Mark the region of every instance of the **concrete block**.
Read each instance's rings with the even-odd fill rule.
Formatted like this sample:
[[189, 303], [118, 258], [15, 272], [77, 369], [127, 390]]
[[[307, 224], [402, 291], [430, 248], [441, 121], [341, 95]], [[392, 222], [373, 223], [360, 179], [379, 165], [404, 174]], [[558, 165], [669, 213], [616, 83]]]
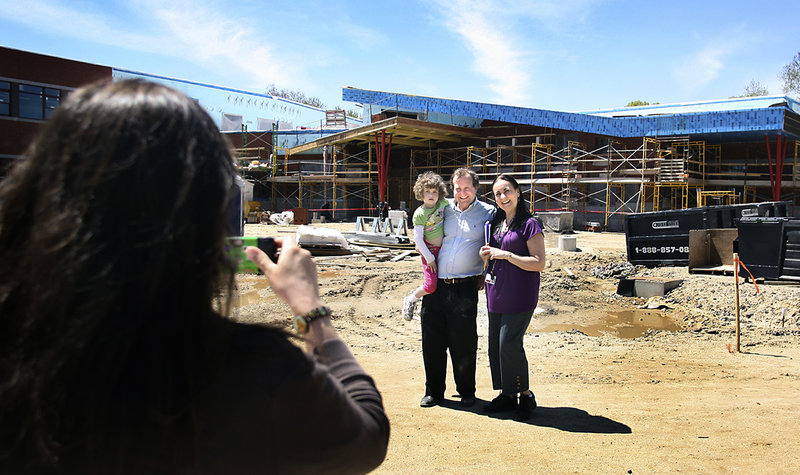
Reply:
[[681, 284], [684, 281], [680, 279], [675, 280], [648, 278], [635, 278], [631, 279], [620, 279], [618, 285], [617, 294], [627, 296], [634, 296], [646, 298], [657, 296], [663, 296]]
[[558, 242], [558, 246], [559, 250], [564, 251], [576, 251], [577, 248], [576, 243], [576, 236], [559, 236]]
[[563, 233], [567, 233], [573, 231], [573, 212], [541, 212], [536, 214], [536, 217], [540, 218], [546, 231], [549, 231]]

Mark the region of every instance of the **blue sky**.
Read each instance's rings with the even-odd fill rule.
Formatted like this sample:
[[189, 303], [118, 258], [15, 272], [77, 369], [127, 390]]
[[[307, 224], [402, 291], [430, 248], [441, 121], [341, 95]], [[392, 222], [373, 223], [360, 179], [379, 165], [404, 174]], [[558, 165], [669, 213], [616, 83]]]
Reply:
[[780, 70], [800, 51], [800, 1], [629, 1], [625, 0], [437, 1], [251, 1], [61, 0], [0, 0], [0, 45], [104, 65], [259, 92], [274, 84], [320, 98], [327, 106], [355, 107], [341, 100], [342, 86], [567, 111], [617, 107], [634, 100], [666, 103], [718, 99], [742, 94], [751, 79], [760, 82], [773, 94], [781, 94]]

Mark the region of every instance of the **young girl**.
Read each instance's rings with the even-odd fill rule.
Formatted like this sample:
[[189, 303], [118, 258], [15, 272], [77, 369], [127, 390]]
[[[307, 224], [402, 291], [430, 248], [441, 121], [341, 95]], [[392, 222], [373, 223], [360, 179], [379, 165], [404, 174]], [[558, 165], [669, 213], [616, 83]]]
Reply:
[[444, 233], [443, 228], [444, 208], [449, 204], [445, 197], [447, 192], [444, 180], [438, 175], [432, 172], [424, 172], [418, 178], [413, 189], [416, 198], [424, 203], [415, 210], [412, 220], [414, 228], [414, 238], [417, 250], [420, 254], [424, 268], [425, 279], [423, 285], [410, 293], [404, 298], [402, 314], [405, 320], [411, 320], [418, 302], [422, 297], [435, 291], [437, 282], [437, 275], [436, 258], [442, 243]]

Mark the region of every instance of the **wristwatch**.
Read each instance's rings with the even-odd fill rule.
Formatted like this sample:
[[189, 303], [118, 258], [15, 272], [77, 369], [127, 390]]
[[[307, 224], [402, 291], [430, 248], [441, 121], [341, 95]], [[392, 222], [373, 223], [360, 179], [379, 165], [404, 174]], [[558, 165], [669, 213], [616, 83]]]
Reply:
[[296, 315], [293, 321], [294, 327], [296, 332], [301, 335], [305, 334], [309, 331], [309, 327], [312, 322], [319, 318], [331, 316], [331, 309], [326, 306], [320, 306], [303, 315]]

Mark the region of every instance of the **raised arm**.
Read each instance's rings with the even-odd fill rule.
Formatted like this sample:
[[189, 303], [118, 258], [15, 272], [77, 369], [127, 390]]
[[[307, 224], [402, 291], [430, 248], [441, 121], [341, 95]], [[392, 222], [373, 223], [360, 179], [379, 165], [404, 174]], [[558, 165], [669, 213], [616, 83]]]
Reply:
[[[385, 457], [388, 445], [390, 426], [382, 404], [382, 399], [373, 380], [358, 363], [343, 340], [338, 335], [329, 317], [325, 316], [312, 321], [304, 337], [306, 348], [313, 360], [312, 370], [288, 377], [277, 389], [272, 404], [278, 435], [275, 440], [284, 454], [284, 468], [291, 472], [348, 473], [365, 473], [379, 466]], [[289, 238], [278, 241], [282, 250], [276, 265], [263, 252], [253, 247], [246, 249], [247, 256], [257, 264], [267, 277], [274, 292], [288, 303], [294, 314], [304, 314], [323, 305], [318, 293], [316, 267], [308, 251], [300, 249]]]

